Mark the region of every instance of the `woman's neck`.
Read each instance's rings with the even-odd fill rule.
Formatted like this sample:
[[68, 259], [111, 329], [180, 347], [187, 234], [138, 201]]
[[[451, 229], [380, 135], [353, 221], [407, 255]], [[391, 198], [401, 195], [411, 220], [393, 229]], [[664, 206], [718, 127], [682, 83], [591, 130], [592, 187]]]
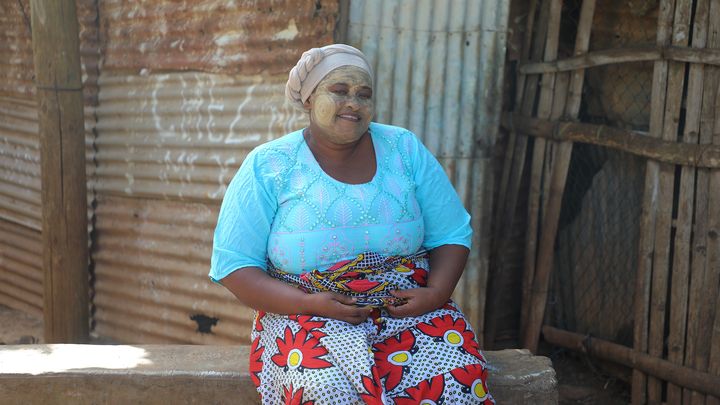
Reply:
[[314, 136], [312, 130], [308, 129], [303, 132], [305, 141], [320, 167], [328, 175], [341, 182], [351, 184], [361, 184], [370, 182], [375, 176], [377, 169], [377, 165], [374, 147], [369, 131], [365, 132], [358, 140], [347, 144], [335, 144], [326, 139]]
[[363, 143], [367, 141], [368, 131], [355, 141], [343, 144], [338, 144], [333, 142], [319, 134], [317, 130], [313, 131], [309, 126], [303, 133], [304, 138], [310, 149], [316, 156], [323, 160], [338, 161], [345, 161], [355, 155]]

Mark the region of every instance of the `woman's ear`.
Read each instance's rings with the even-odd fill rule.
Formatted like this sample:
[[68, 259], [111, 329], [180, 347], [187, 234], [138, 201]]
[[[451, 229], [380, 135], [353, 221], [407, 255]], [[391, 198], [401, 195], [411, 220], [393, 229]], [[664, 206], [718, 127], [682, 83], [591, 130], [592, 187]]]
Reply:
[[307, 111], [309, 111], [311, 108], [310, 98], [308, 98], [303, 104], [304, 109]]

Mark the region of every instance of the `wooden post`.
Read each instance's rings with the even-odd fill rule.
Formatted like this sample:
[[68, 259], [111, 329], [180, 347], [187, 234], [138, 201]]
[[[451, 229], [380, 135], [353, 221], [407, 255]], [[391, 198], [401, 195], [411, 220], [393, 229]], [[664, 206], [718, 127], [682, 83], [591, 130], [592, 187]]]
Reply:
[[44, 318], [46, 343], [87, 342], [89, 333], [88, 288], [87, 202], [82, 82], [80, 64], [78, 27], [75, 0], [31, 0], [32, 39], [38, 104], [39, 132], [41, 153], [43, 266], [44, 270]]
[[[542, 174], [546, 187], [542, 194], [545, 199], [540, 212], [530, 210], [528, 223], [538, 224], [537, 216], [541, 216], [541, 231], [537, 250], [527, 249], [525, 273], [534, 272], [532, 279], [532, 290], [528, 301], [523, 303], [526, 309], [522, 313], [527, 316], [521, 320], [522, 328], [521, 344], [532, 351], [536, 351], [546, 305], [547, 293], [553, 264], [555, 243], [563, 194], [572, 151], [572, 142], [563, 142], [557, 144], [549, 143], [551, 153], [545, 156], [555, 156]], [[555, 95], [550, 115], [551, 120], [558, 120], [563, 114], [574, 118], [579, 113], [581, 93], [584, 77], [584, 69], [573, 73], [569, 80], [559, 81], [558, 89], [563, 96]], [[595, 8], [595, 0], [583, 0], [575, 46], [575, 54], [579, 55], [588, 52], [591, 29]], [[543, 118], [543, 101], [541, 97], [538, 116]], [[537, 252], [534, 268], [527, 265]], [[532, 190], [529, 205], [535, 204]], [[534, 158], [541, 158], [537, 148]], [[536, 147], [543, 145], [536, 140]], [[532, 174], [534, 180], [538, 173]], [[553, 49], [556, 57], [557, 50]], [[526, 275], [525, 280], [531, 278]]]
[[[493, 265], [489, 278], [487, 291], [484, 339], [484, 348], [488, 349], [492, 348], [496, 337], [498, 310], [503, 293], [502, 289], [508, 276], [505, 267], [505, 259], [507, 246], [512, 236], [512, 230], [524, 168], [528, 137], [511, 130], [509, 137], [498, 194], [496, 200], [496, 214], [494, 226], [496, 236], [491, 252], [491, 261]], [[539, 60], [542, 56], [544, 39], [547, 28], [546, 20], [549, 8], [541, 5], [538, 29], [538, 33], [533, 36], [538, 0], [531, 0], [521, 57], [523, 63], [528, 60]], [[524, 75], [517, 75], [516, 109], [527, 115], [532, 113], [539, 78], [537, 74], [528, 78]]]

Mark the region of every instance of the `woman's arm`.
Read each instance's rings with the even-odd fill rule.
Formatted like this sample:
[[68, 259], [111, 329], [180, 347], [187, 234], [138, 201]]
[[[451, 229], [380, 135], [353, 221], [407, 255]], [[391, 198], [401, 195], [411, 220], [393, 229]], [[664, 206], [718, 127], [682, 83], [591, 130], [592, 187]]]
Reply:
[[371, 309], [353, 306], [355, 299], [344, 295], [330, 292], [325, 292], [309, 294], [269, 276], [261, 269], [257, 267], [246, 267], [231, 273], [220, 280], [221, 284], [234, 294], [243, 304], [257, 310], [279, 314], [295, 314], [316, 315], [340, 320], [355, 324], [363, 322], [369, 315]]
[[464, 269], [470, 249], [461, 245], [448, 244], [437, 247], [430, 252], [428, 283], [426, 287], [404, 290], [397, 290], [393, 292], [394, 296], [407, 299], [407, 303], [399, 306], [386, 308], [393, 317], [418, 316], [442, 307], [450, 298]]

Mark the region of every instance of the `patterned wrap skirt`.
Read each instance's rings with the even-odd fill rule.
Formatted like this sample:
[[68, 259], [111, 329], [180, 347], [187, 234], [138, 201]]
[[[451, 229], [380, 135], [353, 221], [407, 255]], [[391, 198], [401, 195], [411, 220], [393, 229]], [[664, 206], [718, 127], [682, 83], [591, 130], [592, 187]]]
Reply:
[[357, 297], [358, 305], [374, 307], [370, 317], [358, 325], [324, 317], [304, 315], [281, 315], [257, 312], [251, 337], [250, 373], [264, 404], [462, 404], [493, 404], [494, 400], [488, 392], [486, 362], [480, 350], [473, 331], [458, 307], [451, 300], [441, 308], [417, 317], [391, 318], [383, 308], [395, 303], [389, 290], [415, 288], [426, 285], [428, 273], [428, 254], [420, 253], [407, 257], [390, 257], [365, 252], [353, 260], [340, 262], [326, 270], [293, 275], [270, 266], [269, 275], [309, 292], [332, 291]]

